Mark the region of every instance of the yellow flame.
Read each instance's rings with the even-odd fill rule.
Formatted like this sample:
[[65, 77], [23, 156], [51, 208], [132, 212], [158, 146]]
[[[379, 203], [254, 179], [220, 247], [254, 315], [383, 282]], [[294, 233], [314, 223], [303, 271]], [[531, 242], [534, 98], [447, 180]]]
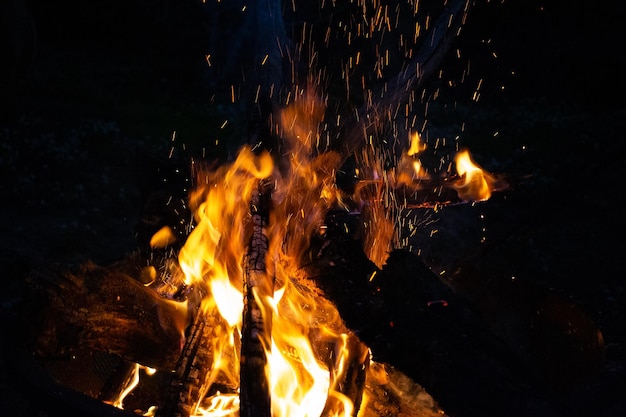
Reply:
[[139, 384], [140, 376], [140, 370], [144, 370], [146, 374], [150, 376], [157, 372], [155, 369], [135, 363], [131, 376], [127, 383], [123, 388], [121, 392], [116, 399], [111, 402], [114, 407], [121, 409], [123, 409], [123, 404], [124, 400], [135, 388]]
[[[180, 269], [185, 273], [185, 284], [202, 286], [208, 295], [202, 302], [203, 311], [215, 320], [211, 341], [212, 363], [201, 389], [203, 399], [197, 405], [194, 415], [226, 416], [235, 413], [239, 406], [234, 393], [214, 392], [218, 382], [222, 385], [239, 387], [239, 336], [242, 326], [244, 263], [251, 234], [250, 203], [253, 190], [257, 189], [259, 182], [271, 179], [272, 191], [269, 224], [265, 231], [270, 244], [267, 255], [267, 274], [276, 282], [272, 300], [258, 300], [271, 316], [271, 346], [266, 346], [267, 374], [271, 392], [272, 416], [279, 417], [332, 415], [348, 417], [352, 414], [353, 404], [339, 389], [344, 364], [353, 353], [353, 349], [344, 348], [347, 330], [334, 306], [308, 287], [299, 269], [300, 262], [310, 244], [310, 238], [322, 226], [329, 207], [343, 207], [345, 197], [335, 184], [335, 174], [341, 163], [341, 156], [334, 152], [321, 152], [315, 156], [320, 135], [318, 131], [325, 109], [325, 103], [311, 91], [297, 91], [290, 106], [279, 114], [277, 128], [286, 140], [284, 144], [287, 166], [276, 167], [268, 153], [257, 154], [247, 147], [243, 148], [234, 162], [215, 169], [196, 168], [196, 185], [189, 198], [196, 224], [179, 253]], [[331, 361], [327, 346], [335, 346]], [[334, 360], [333, 369], [328, 364]]]
[[239, 402], [239, 398], [238, 394], [224, 394], [217, 392], [218, 393], [207, 399], [206, 404], [203, 408], [198, 409], [195, 414], [196, 416], [209, 417], [221, 417], [238, 416]]
[[460, 198], [467, 201], [481, 201], [489, 199], [491, 195], [491, 190], [494, 183], [493, 177], [473, 162], [467, 150], [461, 150], [455, 157], [456, 169], [461, 178], [453, 184]]
[[426, 144], [422, 144], [418, 132], [413, 132], [410, 138], [410, 145], [408, 150], [404, 151], [398, 160], [395, 168], [390, 173], [391, 186], [395, 187], [404, 186], [413, 189], [417, 187], [416, 181], [430, 178], [429, 174], [423, 166], [418, 158], [418, 154], [422, 152], [426, 149]]
[[[264, 320], [271, 323], [271, 336], [264, 342], [267, 360], [266, 377], [270, 388], [272, 417], [354, 416], [355, 404], [341, 391], [344, 380], [356, 362], [364, 367], [369, 359], [369, 351], [345, 326], [335, 306], [310, 286], [299, 267], [310, 245], [310, 238], [320, 231], [329, 208], [348, 208], [348, 200], [361, 211], [364, 252], [381, 269], [396, 239], [395, 216], [399, 207], [392, 190], [399, 185], [415, 186], [416, 180], [429, 178], [417, 157], [426, 147], [417, 133], [412, 134], [409, 149], [403, 153], [394, 170], [386, 172], [383, 154], [369, 146], [358, 157], [361, 168], [356, 170], [359, 181], [353, 196], [345, 196], [335, 183], [335, 175], [342, 162], [340, 155], [331, 151], [319, 152], [320, 127], [325, 113], [325, 103], [310, 87], [295, 91], [290, 105], [277, 115], [275, 129], [285, 140], [281, 149], [286, 165], [276, 166], [268, 152], [255, 153], [250, 147], [243, 147], [234, 162], [212, 169], [194, 165], [195, 185], [189, 196], [189, 205], [194, 215], [194, 226], [179, 253], [178, 264], [186, 285], [202, 288], [201, 307], [212, 335], [202, 342], [209, 346], [210, 364], [191, 415], [209, 417], [236, 416], [239, 412], [239, 382], [243, 304], [244, 271], [248, 247], [252, 234], [251, 199], [261, 180], [271, 183], [271, 207], [265, 233], [268, 239], [265, 276], [276, 286], [263, 296], [254, 294], [263, 311]], [[457, 171], [461, 179], [453, 185], [462, 199], [482, 200], [490, 197], [492, 178], [472, 162], [466, 150], [456, 156]], [[164, 247], [174, 242], [176, 237], [170, 228], [163, 228], [151, 240], [152, 247]], [[146, 271], [146, 282], [153, 281], [152, 271]]]
[[177, 237], [169, 226], [164, 226], [151, 237], [150, 244], [151, 248], [162, 248], [172, 244], [177, 240]]
[[[320, 416], [325, 409], [337, 415], [349, 416], [353, 407], [352, 403], [336, 389], [337, 379], [343, 372], [342, 366], [352, 352], [343, 348], [348, 335], [340, 332], [341, 320], [338, 313], [330, 302], [314, 297], [310, 291], [291, 282], [282, 290], [286, 293], [276, 305], [273, 325], [272, 342], [272, 350], [268, 354], [270, 361], [269, 378], [272, 395], [272, 415], [286, 417]], [[311, 341], [317, 341], [320, 345], [335, 344], [338, 366], [331, 372], [328, 365], [322, 362], [318, 350]], [[343, 401], [334, 401], [339, 397]]]
[[411, 137], [409, 150], [408, 148], [407, 153], [407, 155], [410, 156], [416, 155], [426, 149], [426, 144], [421, 144], [421, 139], [418, 132], [414, 132]]
[[231, 327], [237, 326], [240, 322], [242, 318], [243, 302], [242, 293], [233, 287], [227, 276], [221, 275], [217, 275], [210, 283], [211, 292], [216, 301], [218, 311]]

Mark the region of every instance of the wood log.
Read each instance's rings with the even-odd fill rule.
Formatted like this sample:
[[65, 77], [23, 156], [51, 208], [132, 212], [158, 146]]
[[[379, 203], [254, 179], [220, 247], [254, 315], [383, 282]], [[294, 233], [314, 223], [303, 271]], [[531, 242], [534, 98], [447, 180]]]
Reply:
[[[338, 378], [336, 389], [356, 402], [354, 416], [359, 409], [363, 417], [389, 417], [446, 416], [433, 399], [424, 389], [412, 382], [402, 373], [379, 363], [364, 367], [363, 359], [357, 353], [349, 363], [343, 377]], [[120, 387], [111, 380], [111, 384], [104, 386], [99, 399], [51, 378], [50, 370], [32, 356], [29, 348], [22, 348], [21, 343], [25, 342], [24, 337], [12, 342], [3, 343], [4, 358], [16, 390], [26, 398], [31, 398], [35, 390], [40, 401], [33, 403], [34, 410], [40, 410], [49, 416], [67, 416], [98, 417], [103, 416], [130, 417], [138, 414], [130, 407], [126, 410], [117, 409], [101, 401], [108, 398], [105, 389], [110, 387], [110, 393], [113, 397]], [[157, 415], [161, 417], [188, 417], [194, 410], [193, 406], [202, 400], [202, 386], [214, 359], [210, 341], [220, 332], [225, 324], [217, 312], [213, 315], [202, 312], [197, 315], [187, 331], [186, 345], [176, 365], [176, 371], [170, 374], [157, 372], [163, 385], [153, 385], [152, 398], [158, 398], [156, 402], [148, 401], [145, 405], [158, 405]], [[70, 273], [64, 267], [41, 272], [43, 277], [33, 278], [43, 295], [47, 297], [50, 283], [41, 279], [57, 282]], [[348, 333], [350, 347], [355, 343], [361, 344], [356, 350], [365, 355], [369, 364], [369, 355], [366, 346], [345, 327], [336, 330]], [[224, 393], [235, 393], [238, 387], [225, 385], [218, 377], [212, 389], [212, 394], [217, 389]], [[322, 349], [317, 352], [322, 361], [331, 365], [334, 357], [331, 352], [336, 348], [330, 347], [328, 351]], [[83, 379], [88, 369], [76, 368], [76, 378]], [[21, 334], [19, 323], [14, 323], [16, 328], [6, 334]], [[360, 405], [360, 390], [364, 392], [367, 399]], [[320, 331], [316, 340], [325, 339]], [[115, 271], [126, 270], [116, 265]], [[75, 269], [72, 274], [81, 276]], [[320, 295], [316, 292], [314, 296], [319, 300]], [[319, 301], [329, 304], [325, 299]], [[33, 306], [32, 299], [28, 306]], [[67, 361], [63, 359], [60, 366]], [[89, 280], [84, 276], [82, 281]]]
[[[352, 333], [346, 328], [347, 339], [345, 347], [350, 353], [348, 362], [342, 366], [337, 354], [332, 356], [333, 361], [329, 364], [330, 373], [335, 375], [334, 385], [331, 389], [342, 394], [352, 402], [354, 408], [352, 414], [355, 417], [359, 414], [361, 408], [370, 365], [369, 351], [368, 347], [364, 344]], [[327, 400], [322, 416], [327, 416], [335, 415], [332, 411], [338, 409], [334, 403], [338, 399], [331, 395]]]
[[[237, 389], [228, 377], [221, 373], [210, 378], [207, 376], [212, 372], [215, 359], [215, 354], [212, 341], [225, 335], [228, 326], [217, 310], [213, 308], [208, 310], [202, 309], [196, 316], [187, 333], [187, 342], [169, 382], [161, 401], [158, 416], [163, 417], [187, 417], [195, 413], [207, 394], [214, 394], [217, 386], [222, 393], [235, 393]], [[239, 365], [235, 362], [237, 354], [230, 356], [222, 351], [222, 361], [231, 360], [228, 373], [235, 375]]]
[[[431, 208], [468, 203], [474, 201], [462, 198], [457, 190], [456, 185], [460, 178], [457, 174], [453, 176], [428, 179], [415, 180], [407, 184], [397, 184], [392, 187], [389, 193], [399, 206], [407, 209], [422, 208]], [[383, 201], [384, 197], [381, 191], [387, 185], [381, 180], [376, 181], [365, 181], [356, 184], [355, 200], [369, 204]], [[509, 187], [508, 180], [502, 176], [493, 176], [494, 181], [490, 186], [490, 192], [500, 192], [505, 190]]]
[[[303, 266], [307, 274], [336, 306], [346, 324], [372, 350], [373, 360], [393, 366], [424, 387], [451, 416], [467, 416], [496, 415], [519, 416], [529, 415], [558, 416], [560, 404], [554, 400], [551, 372], [558, 371], [569, 379], [580, 381], [580, 373], [587, 377], [598, 370], [603, 350], [602, 334], [592, 321], [566, 301], [535, 288], [524, 287], [505, 279], [502, 285], [484, 284], [489, 276], [468, 270], [468, 264], [454, 276], [458, 284], [474, 282], [473, 289], [447, 286], [416, 254], [401, 250], [393, 250], [383, 268], [378, 268], [367, 259], [358, 240], [344, 231], [356, 222], [348, 217], [342, 221], [337, 215], [329, 225], [325, 236], [313, 242], [310, 254]], [[558, 376], [557, 383], [565, 386], [564, 377]]]
[[[31, 277], [31, 287], [37, 288], [38, 299], [46, 301], [45, 308], [40, 308], [37, 315], [50, 314], [50, 321], [32, 331], [43, 332], [38, 346], [39, 354], [49, 358], [53, 355], [69, 354], [77, 347], [112, 351], [110, 343], [125, 345], [124, 350], [116, 349], [115, 353], [146, 363], [144, 350], [137, 353], [137, 343], [131, 339], [139, 332], [146, 339], [145, 333], [157, 332], [163, 321], [158, 314], [145, 315], [143, 306], [154, 301], [149, 289], [141, 285], [137, 286], [133, 278], [126, 274], [128, 261], [124, 266], [116, 265], [110, 268], [87, 264], [72, 270], [64, 268], [41, 271], [38, 275]], [[206, 343], [224, 330], [218, 330], [224, 324], [217, 314], [199, 312], [186, 333], [187, 337], [185, 347], [178, 357], [168, 385], [163, 387], [162, 401], [158, 405], [159, 415], [163, 417], [188, 417], [203, 400], [205, 379], [213, 361], [212, 343]], [[353, 354], [341, 373], [336, 376], [334, 390], [343, 394], [353, 402], [355, 407], [354, 416], [362, 407], [367, 416], [379, 416], [384, 407], [385, 415], [412, 416], [423, 415], [423, 408], [398, 402], [398, 392], [394, 392], [394, 383], [390, 380], [401, 374], [387, 370], [389, 374], [382, 379], [380, 371], [376, 371], [376, 377], [370, 377], [368, 348], [346, 326], [337, 330], [348, 334], [348, 347]], [[133, 322], [131, 330], [129, 324], [118, 331], [105, 332], [100, 321], [81, 310], [84, 304], [80, 301], [87, 301], [93, 314], [107, 308], [116, 308], [110, 313], [118, 316], [110, 326], [127, 319]], [[317, 353], [322, 360], [329, 365], [330, 372], [335, 372], [338, 345], [319, 349]], [[168, 339], [162, 338], [154, 341], [156, 349], [166, 358], [176, 356], [177, 350], [167, 350]], [[114, 307], [107, 301], [113, 294], [113, 300], [129, 291], [136, 292], [131, 300], [122, 298], [118, 301], [119, 307]], [[105, 386], [108, 392], [101, 392], [100, 399], [109, 399], [117, 393], [119, 386]], [[213, 382], [222, 392], [236, 392], [237, 387], [226, 386], [219, 379]], [[81, 332], [88, 334], [100, 334], [98, 338], [82, 336], [69, 331], [79, 332], [73, 325], [81, 325]], [[258, 403], [249, 401], [251, 414], [258, 415]], [[160, 314], [177, 316], [177, 310], [162, 310]], [[363, 392], [367, 392], [370, 401], [361, 405]], [[312, 294], [321, 303], [329, 303], [316, 292]], [[118, 412], [113, 408], [103, 407], [100, 412]], [[124, 331], [132, 331], [127, 339], [122, 336]], [[81, 313], [87, 315], [80, 320], [76, 319]], [[325, 337], [320, 333], [317, 338], [321, 340]], [[388, 405], [385, 398], [393, 399]], [[332, 406], [332, 398], [326, 406]], [[431, 406], [435, 402], [429, 397]], [[367, 378], [373, 379], [366, 385]], [[108, 333], [113, 338], [109, 342]], [[91, 324], [97, 327], [90, 329]]]
[[154, 368], [170, 371], [174, 369], [184, 344], [184, 334], [189, 315], [185, 305], [164, 298], [129, 275], [124, 269], [128, 265], [104, 267], [89, 262], [75, 267], [52, 266], [47, 269], [38, 270], [29, 277], [31, 292], [29, 302], [29, 324], [36, 354], [43, 359], [70, 355], [78, 349], [89, 348], [118, 355], [130, 361]]
[[274, 278], [268, 274], [266, 260], [269, 243], [265, 231], [269, 218], [270, 187], [260, 182], [258, 189], [253, 192], [251, 204], [252, 224], [253, 229], [250, 243], [245, 263], [244, 280], [244, 301], [241, 348], [240, 389], [240, 417], [271, 417], [271, 408], [269, 382], [266, 375], [267, 358], [265, 352], [271, 345], [271, 308], [267, 302], [268, 297], [273, 297]]

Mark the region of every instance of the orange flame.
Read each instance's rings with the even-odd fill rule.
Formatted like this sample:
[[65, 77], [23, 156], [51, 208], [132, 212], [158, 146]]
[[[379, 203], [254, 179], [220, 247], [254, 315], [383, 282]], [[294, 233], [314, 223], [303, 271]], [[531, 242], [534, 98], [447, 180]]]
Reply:
[[131, 377], [130, 378], [122, 389], [117, 398], [110, 402], [115, 407], [120, 409], [124, 409], [123, 404], [124, 400], [134, 389], [139, 383], [140, 378], [139, 374], [140, 370], [144, 370], [146, 374], [150, 376], [154, 374], [156, 371], [155, 369], [148, 367], [135, 363], [134, 366]]
[[409, 149], [407, 151], [407, 155], [410, 156], [416, 155], [421, 152], [423, 152], [426, 148], [426, 144], [421, 144], [421, 139], [418, 132], [414, 132], [411, 136], [410, 145]]
[[460, 198], [467, 201], [481, 201], [490, 199], [492, 187], [495, 181], [493, 177], [473, 162], [467, 150], [461, 150], [455, 157], [456, 169], [461, 178], [455, 182], [454, 186]]
[[[395, 218], [400, 206], [391, 192], [397, 185], [428, 177], [416, 156], [425, 149], [417, 133], [411, 136], [410, 147], [402, 156], [394, 172], [385, 172], [382, 154], [372, 147], [367, 147], [360, 156], [359, 182], [353, 196], [346, 196], [336, 186], [335, 175], [341, 164], [341, 156], [333, 151], [316, 153], [322, 138], [319, 131], [325, 112], [325, 102], [310, 89], [296, 91], [290, 105], [278, 114], [275, 130], [285, 139], [281, 150], [285, 164], [277, 167], [268, 152], [257, 153], [245, 146], [232, 163], [211, 170], [195, 165], [196, 185], [188, 200], [194, 214], [195, 226], [180, 251], [178, 261], [185, 285], [202, 288], [201, 308], [210, 324], [212, 336], [203, 342], [210, 345], [211, 365], [202, 384], [194, 415], [211, 416], [237, 415], [243, 305], [243, 285], [246, 254], [252, 233], [250, 201], [260, 181], [271, 181], [271, 208], [265, 233], [269, 244], [266, 257], [267, 277], [271, 277], [270, 291], [258, 301], [264, 310], [264, 320], [271, 318], [271, 337], [264, 343], [267, 362], [266, 374], [271, 396], [272, 417], [353, 416], [355, 404], [341, 392], [342, 378], [349, 362], [364, 364], [369, 358], [369, 351], [348, 331], [335, 307], [308, 284], [299, 267], [310, 245], [310, 238], [320, 231], [329, 208], [356, 206], [361, 213], [364, 249], [370, 260], [380, 267], [384, 265], [396, 237]], [[472, 162], [466, 150], [456, 156], [457, 171], [462, 178], [453, 185], [460, 197], [467, 200], [482, 200], [490, 197], [492, 178]], [[153, 237], [153, 246], [167, 246], [175, 239], [171, 230], [161, 230]], [[216, 387], [228, 387], [230, 392], [221, 393]]]
[[419, 153], [423, 152], [426, 148], [426, 144], [422, 144], [418, 132], [411, 133], [409, 149], [403, 152], [398, 161], [392, 178], [396, 187], [401, 185], [411, 187], [415, 187], [415, 180], [427, 179], [430, 177], [418, 158]]
[[[261, 303], [272, 311], [263, 312], [272, 316], [271, 346], [266, 347], [267, 375], [271, 391], [272, 416], [315, 416], [324, 415], [351, 416], [353, 408], [351, 401], [339, 391], [342, 365], [355, 350], [342, 348], [350, 337], [335, 307], [308, 286], [299, 270], [301, 258], [309, 246], [309, 240], [322, 225], [327, 211], [331, 206], [343, 206], [344, 197], [333, 180], [342, 158], [336, 153], [328, 152], [312, 156], [320, 137], [316, 127], [322, 122], [325, 103], [310, 91], [300, 91], [290, 106], [280, 113], [278, 127], [286, 140], [284, 152], [289, 166], [276, 167], [268, 153], [255, 154], [248, 146], [243, 148], [234, 162], [211, 171], [196, 167], [196, 186], [189, 198], [196, 224], [179, 253], [179, 263], [186, 284], [203, 287], [208, 295], [202, 301], [202, 308], [207, 316], [215, 318], [214, 333], [211, 341], [212, 366], [202, 387], [204, 400], [196, 407], [195, 414], [216, 416], [234, 414], [239, 406], [232, 393], [213, 392], [215, 383], [238, 388], [239, 380], [239, 339], [242, 325], [244, 260], [250, 236], [250, 204], [252, 192], [261, 180], [271, 179], [273, 187], [269, 225], [266, 232], [270, 245], [267, 256], [268, 276], [275, 277], [274, 297]], [[329, 346], [336, 346], [334, 354], [335, 368], [331, 369], [323, 351]], [[166, 230], [154, 238], [155, 244], [171, 241]]]

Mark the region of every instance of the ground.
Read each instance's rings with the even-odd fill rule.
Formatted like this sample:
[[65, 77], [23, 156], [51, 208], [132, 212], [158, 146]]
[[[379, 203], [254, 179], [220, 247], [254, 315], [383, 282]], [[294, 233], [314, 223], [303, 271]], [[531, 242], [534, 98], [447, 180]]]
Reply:
[[[478, 101], [460, 93], [433, 105], [431, 123], [445, 131], [446, 125], [463, 125], [462, 141], [485, 169], [506, 179], [510, 186], [487, 202], [411, 212], [428, 220], [410, 242], [430, 267], [469, 301], [478, 305], [488, 324], [501, 333], [517, 327], [507, 325], [508, 314], [494, 299], [515, 280], [526, 291], [501, 293], [516, 313], [551, 295], [573, 307], [601, 333], [606, 351], [600, 365], [579, 366], [591, 370], [581, 381], [550, 399], [569, 416], [618, 417], [626, 412], [619, 389], [626, 386], [625, 286], [622, 267], [624, 220], [621, 210], [621, 177], [625, 164], [623, 134], [626, 130], [623, 81], [617, 78], [625, 64], [603, 39], [620, 36], [610, 11], [594, 13], [587, 19], [580, 14], [561, 14], [554, 8], [543, 14], [522, 8], [527, 16], [508, 16], [490, 29], [468, 22], [470, 35], [461, 45], [471, 51], [483, 36], [492, 36], [503, 59], [475, 64], [473, 71], [485, 71], [485, 93]], [[217, 158], [230, 154], [237, 146], [227, 140], [244, 132], [231, 125], [220, 131], [224, 119], [237, 111], [212, 99], [194, 65], [186, 66], [183, 58], [194, 52], [175, 49], [163, 39], [191, 48], [199, 33], [183, 33], [183, 41], [139, 29], [134, 34], [111, 32], [111, 39], [80, 37], [81, 31], [91, 34], [87, 24], [47, 18], [52, 10], [37, 2], [29, 2], [39, 30], [34, 60], [20, 77], [5, 80], [0, 137], [0, 170], [3, 200], [0, 210], [0, 262], [5, 278], [1, 297], [3, 321], [13, 319], [14, 310], [20, 302], [24, 278], [36, 267], [52, 263], [75, 264], [89, 260], [105, 265], [139, 249], [144, 244], [140, 222], [147, 197], [161, 191], [183, 196], [189, 183], [185, 172], [186, 149], [208, 148]], [[2, 409], [19, 416], [30, 400], [4, 371], [0, 380]], [[546, 344], [547, 362], [566, 353]], [[487, 11], [473, 22], [495, 22]], [[508, 343], [517, 344], [524, 337], [509, 333]], [[489, 294], [491, 311], [476, 292]], [[583, 22], [583, 33], [568, 32]], [[526, 19], [535, 19], [535, 26], [521, 24]]]

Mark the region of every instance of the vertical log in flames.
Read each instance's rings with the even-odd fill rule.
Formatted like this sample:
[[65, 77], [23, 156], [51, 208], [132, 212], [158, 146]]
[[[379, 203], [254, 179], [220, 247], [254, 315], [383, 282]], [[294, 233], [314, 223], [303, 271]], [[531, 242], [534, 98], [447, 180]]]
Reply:
[[271, 311], [268, 301], [273, 295], [274, 279], [267, 271], [266, 258], [269, 246], [268, 238], [265, 232], [269, 219], [269, 206], [271, 191], [268, 181], [260, 181], [257, 189], [253, 191], [250, 205], [252, 218], [252, 234], [245, 263], [246, 267], [244, 277], [244, 302], [242, 332], [240, 380], [240, 417], [271, 417], [271, 406], [269, 382], [266, 375], [267, 359], [265, 352], [271, 345]]

